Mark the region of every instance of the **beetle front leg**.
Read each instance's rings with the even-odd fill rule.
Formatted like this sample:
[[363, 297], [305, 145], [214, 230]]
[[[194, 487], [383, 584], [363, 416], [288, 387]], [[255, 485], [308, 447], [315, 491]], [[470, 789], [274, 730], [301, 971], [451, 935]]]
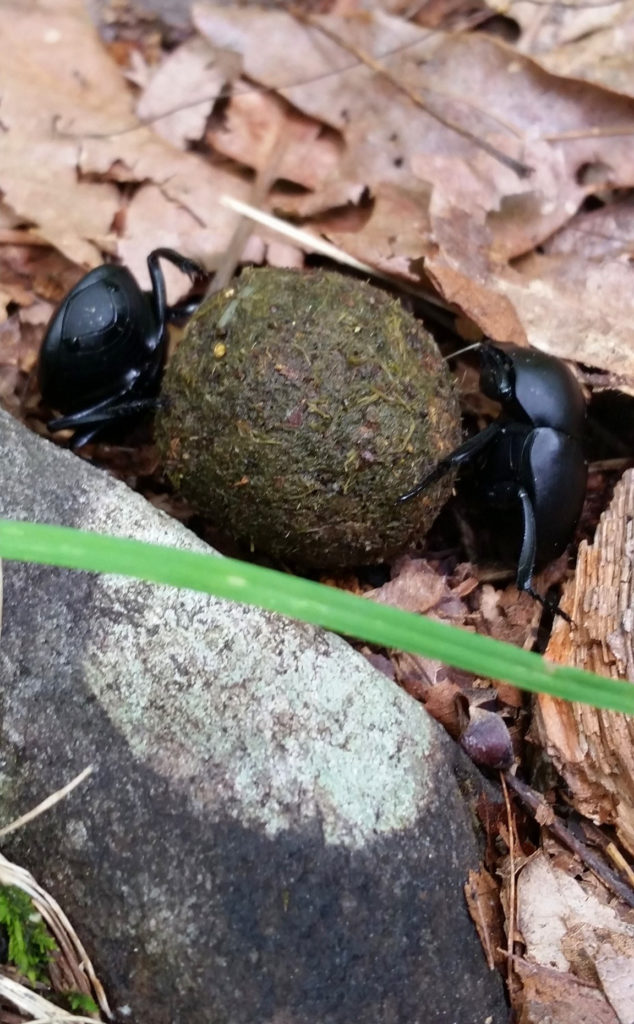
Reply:
[[47, 425], [51, 432], [68, 429], [76, 429], [83, 426], [102, 427], [114, 422], [135, 416], [145, 412], [156, 411], [160, 404], [160, 400], [157, 396], [152, 398], [122, 400], [115, 403], [109, 400], [83, 410], [50, 420]]
[[572, 621], [566, 612], [561, 609], [559, 605], [548, 601], [533, 589], [532, 582], [536, 559], [537, 537], [534, 510], [530, 497], [526, 489], [520, 486], [517, 490], [517, 496], [522, 506], [523, 520], [523, 536], [516, 577], [516, 585], [518, 589], [527, 593], [535, 600], [554, 614], [560, 615], [572, 626]]
[[522, 507], [523, 519], [523, 530], [522, 545], [518, 563], [516, 578], [516, 584], [519, 589], [529, 593], [543, 604], [544, 600], [532, 590], [532, 580], [535, 564], [537, 543], [535, 517], [532, 502], [525, 488], [518, 486], [517, 495]]
[[203, 277], [205, 273], [202, 267], [190, 259], [169, 248], [159, 248], [152, 251], [147, 258], [148, 269], [152, 284], [152, 292], [155, 316], [162, 336], [166, 321], [170, 316], [170, 312], [167, 306], [164, 277], [159, 263], [159, 259], [166, 259], [193, 280], [197, 277]]
[[448, 456], [440, 461], [433, 470], [424, 477], [413, 489], [397, 498], [397, 504], [407, 501], [423, 492], [428, 487], [436, 482], [452, 469], [458, 467], [472, 459], [500, 435], [504, 429], [497, 420], [458, 447]]

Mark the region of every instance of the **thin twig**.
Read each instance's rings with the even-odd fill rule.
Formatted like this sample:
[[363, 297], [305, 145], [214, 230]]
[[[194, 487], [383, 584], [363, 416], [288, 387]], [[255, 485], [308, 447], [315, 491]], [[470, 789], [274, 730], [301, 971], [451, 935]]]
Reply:
[[511, 991], [513, 968], [513, 961], [515, 926], [515, 911], [516, 891], [515, 868], [515, 833], [513, 817], [504, 773], [499, 773], [504, 797], [508, 823], [509, 867], [510, 874], [509, 889], [508, 927], [506, 956], [507, 960], [507, 983], [509, 992]]
[[572, 852], [616, 895], [630, 906], [634, 908], [634, 888], [619, 878], [613, 870], [606, 865], [602, 859], [574, 836], [555, 814], [542, 795], [507, 772], [504, 777], [510, 788], [515, 792], [537, 820], [543, 823], [555, 837], [560, 842]]
[[27, 987], [3, 974], [0, 974], [0, 997], [9, 1001], [23, 1013], [32, 1018], [31, 1024], [70, 1024], [70, 1022], [87, 1022], [87, 1024], [95, 1024], [95, 1017], [78, 1016], [57, 1006]]
[[28, 229], [13, 229], [5, 228], [0, 230], [0, 245], [22, 245], [52, 248], [52, 242], [40, 236]]
[[[0, 829], [0, 838], [20, 828], [27, 823], [31, 821], [63, 799], [77, 786], [83, 782], [93, 771], [93, 766], [91, 765], [86, 768], [67, 784], [49, 796], [39, 804], [26, 813]], [[0, 611], [1, 609], [1, 594], [0, 596]]]
[[605, 851], [617, 867], [627, 878], [634, 891], [634, 871], [623, 855], [613, 842], [609, 842], [606, 847]]
[[446, 311], [451, 311], [451, 307], [439, 298], [422, 288], [414, 286], [403, 280], [394, 278], [372, 266], [357, 259], [336, 246], [320, 237], [254, 207], [229, 195], [221, 195], [218, 200], [220, 204], [273, 230], [294, 241], [301, 247], [311, 252], [319, 253], [341, 264], [349, 266], [371, 277], [380, 280]]
[[585, 138], [601, 138], [621, 136], [626, 136], [634, 134], [634, 125], [609, 125], [607, 126], [594, 126], [549, 134], [540, 137], [541, 141], [553, 142], [572, 141]]

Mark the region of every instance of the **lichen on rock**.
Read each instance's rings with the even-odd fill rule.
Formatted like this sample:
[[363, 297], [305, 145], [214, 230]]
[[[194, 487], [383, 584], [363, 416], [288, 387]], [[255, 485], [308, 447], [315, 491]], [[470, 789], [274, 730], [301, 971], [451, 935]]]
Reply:
[[451, 377], [430, 334], [399, 302], [374, 286], [328, 270], [309, 273], [270, 269], [247, 270], [228, 288], [202, 303], [167, 369], [163, 387], [164, 407], [157, 419], [157, 438], [171, 481], [201, 513], [242, 543], [299, 567], [341, 566], [377, 562], [390, 557], [428, 530], [453, 487], [451, 474], [416, 500], [397, 506], [396, 499], [460, 443], [460, 415]]

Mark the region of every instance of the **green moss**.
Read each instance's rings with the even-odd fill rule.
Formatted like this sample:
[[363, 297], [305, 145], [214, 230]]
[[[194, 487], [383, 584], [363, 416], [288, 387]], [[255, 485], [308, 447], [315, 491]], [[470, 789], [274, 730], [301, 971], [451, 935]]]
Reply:
[[451, 476], [418, 499], [397, 507], [395, 500], [460, 442], [460, 415], [450, 376], [430, 335], [399, 303], [372, 286], [332, 272], [301, 273], [268, 269], [245, 271], [233, 286], [205, 302], [193, 319], [167, 371], [162, 392], [169, 402], [157, 421], [157, 439], [173, 483], [212, 522], [253, 547], [298, 565], [321, 567], [368, 563], [389, 557], [426, 532], [451, 491]]
[[20, 973], [32, 983], [40, 981], [48, 982], [48, 966], [52, 952], [57, 950], [57, 945], [47, 930], [40, 914], [36, 911], [30, 898], [23, 890], [14, 886], [0, 886], [0, 922], [5, 926], [8, 937], [8, 960], [17, 968]]
[[69, 1009], [73, 1012], [83, 1015], [99, 1015], [99, 1007], [92, 997], [84, 993], [73, 990], [69, 990], [64, 993], [64, 999]]

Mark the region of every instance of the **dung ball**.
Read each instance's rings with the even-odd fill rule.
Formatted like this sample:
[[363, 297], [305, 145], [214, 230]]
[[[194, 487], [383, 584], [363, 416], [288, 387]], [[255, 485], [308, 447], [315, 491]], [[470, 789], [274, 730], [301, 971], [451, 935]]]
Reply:
[[232, 285], [204, 302], [193, 317], [163, 379], [163, 407], [157, 418], [157, 441], [171, 481], [196, 510], [241, 543], [299, 568], [337, 568], [385, 561], [426, 533], [450, 494], [454, 477], [450, 474], [412, 501], [397, 506], [396, 500], [461, 442], [459, 407], [451, 376], [430, 333], [394, 299], [374, 286], [331, 271], [302, 272], [264, 268], [244, 271]]

